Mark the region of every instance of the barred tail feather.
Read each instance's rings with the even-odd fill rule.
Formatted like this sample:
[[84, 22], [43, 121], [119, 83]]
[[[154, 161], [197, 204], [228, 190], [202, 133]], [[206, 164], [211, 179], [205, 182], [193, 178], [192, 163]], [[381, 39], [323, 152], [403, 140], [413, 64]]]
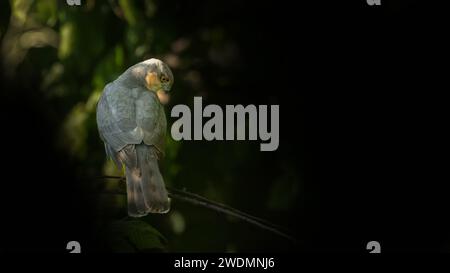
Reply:
[[[128, 201], [128, 214], [133, 217], [139, 217], [147, 215], [149, 213], [167, 213], [170, 209], [170, 204], [168, 196], [162, 176], [159, 170], [157, 152], [156, 148], [142, 144], [137, 145], [133, 145], [132, 154], [136, 155], [136, 160], [130, 160], [128, 163], [132, 162], [136, 164], [126, 164], [127, 197]], [[130, 150], [125, 158], [130, 159]]]

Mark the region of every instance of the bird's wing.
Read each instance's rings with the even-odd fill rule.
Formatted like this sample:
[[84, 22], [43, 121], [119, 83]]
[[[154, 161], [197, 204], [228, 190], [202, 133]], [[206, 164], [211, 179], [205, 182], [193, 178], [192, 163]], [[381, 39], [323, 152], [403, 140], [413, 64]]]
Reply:
[[97, 108], [97, 122], [100, 135], [103, 141], [112, 148], [113, 151], [117, 152], [124, 148], [126, 145], [133, 144], [138, 144], [142, 142], [144, 135], [143, 130], [136, 124], [136, 110], [135, 99], [132, 90], [127, 90], [113, 83], [106, 86], [99, 101]]
[[153, 92], [144, 91], [144, 92], [139, 93], [139, 97], [136, 103], [136, 118], [137, 126], [143, 130], [144, 134], [143, 140], [145, 144], [155, 146], [159, 152], [163, 155], [164, 154], [164, 150], [166, 127], [166, 118], [164, 110], [156, 94]]
[[111, 147], [106, 149], [109, 155], [113, 157], [111, 153], [121, 151], [126, 145], [133, 144], [139, 144], [143, 142], [146, 144], [155, 146], [162, 155], [164, 154], [164, 144], [166, 128], [166, 119], [164, 110], [155, 93], [139, 88], [128, 90], [115, 83], [106, 86], [98, 104], [97, 113], [97, 122], [100, 134], [105, 143]]

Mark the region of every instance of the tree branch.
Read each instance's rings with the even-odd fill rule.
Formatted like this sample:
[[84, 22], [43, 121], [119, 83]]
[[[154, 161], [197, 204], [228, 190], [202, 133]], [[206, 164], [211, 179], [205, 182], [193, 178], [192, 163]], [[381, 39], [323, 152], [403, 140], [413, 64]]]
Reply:
[[[184, 190], [180, 190], [169, 187], [165, 187], [168, 191], [169, 197], [213, 210], [221, 213], [235, 217], [260, 228], [271, 232], [283, 237], [293, 243], [297, 242], [295, 238], [283, 231], [282, 232], [283, 228], [277, 225], [273, 224], [266, 220], [259, 218], [218, 202], [212, 201], [202, 196]], [[118, 176], [100, 176], [95, 179], [117, 179], [123, 182], [126, 181], [124, 177]], [[122, 192], [113, 191], [115, 192], [109, 192], [107, 193], [120, 194], [126, 194]]]

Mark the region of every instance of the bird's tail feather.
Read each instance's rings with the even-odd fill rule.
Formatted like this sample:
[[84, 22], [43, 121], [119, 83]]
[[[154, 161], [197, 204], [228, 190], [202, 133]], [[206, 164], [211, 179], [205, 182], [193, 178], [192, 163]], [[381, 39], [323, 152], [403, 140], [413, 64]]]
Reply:
[[127, 192], [128, 206], [128, 213], [130, 216], [137, 217], [145, 216], [149, 213], [167, 213], [170, 208], [170, 204], [168, 196], [161, 173], [160, 173], [157, 160], [157, 150], [152, 146], [148, 146], [144, 144], [140, 144], [138, 145], [131, 145], [135, 147], [128, 147], [125, 152], [127, 160], [126, 169]]

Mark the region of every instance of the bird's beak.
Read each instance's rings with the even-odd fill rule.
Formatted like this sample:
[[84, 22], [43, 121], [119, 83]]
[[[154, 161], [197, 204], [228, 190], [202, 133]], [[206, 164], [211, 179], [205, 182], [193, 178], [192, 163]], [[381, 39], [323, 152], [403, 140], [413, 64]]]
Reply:
[[159, 93], [163, 93], [167, 95], [170, 93], [170, 90], [167, 90], [163, 88], [160, 89], [156, 92]]
[[168, 103], [170, 99], [170, 96], [168, 91], [161, 89], [157, 91], [157, 95], [161, 103], [164, 105]]

